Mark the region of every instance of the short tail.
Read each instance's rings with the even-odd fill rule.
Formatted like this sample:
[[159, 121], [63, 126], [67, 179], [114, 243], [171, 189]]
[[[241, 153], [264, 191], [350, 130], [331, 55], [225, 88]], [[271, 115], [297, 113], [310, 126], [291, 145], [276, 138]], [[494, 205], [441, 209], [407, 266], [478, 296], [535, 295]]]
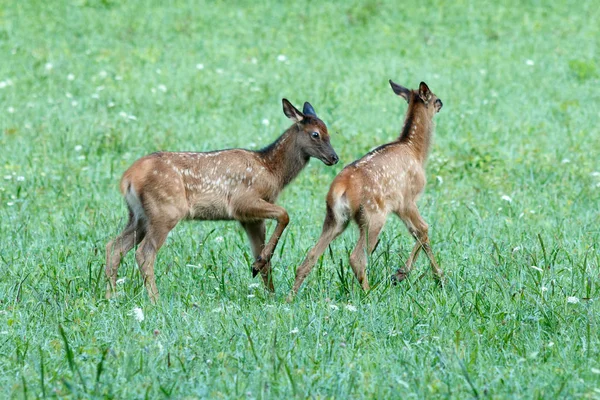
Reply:
[[121, 183], [121, 189], [129, 210], [132, 221], [137, 225], [139, 221], [142, 221], [146, 220], [146, 214], [141, 200], [139, 195], [133, 186], [132, 182], [125, 179]]
[[341, 185], [332, 187], [329, 193], [327, 201], [327, 205], [328, 211], [335, 220], [336, 224], [340, 225], [344, 225], [349, 219], [351, 215], [351, 208], [347, 196], [346, 190]]

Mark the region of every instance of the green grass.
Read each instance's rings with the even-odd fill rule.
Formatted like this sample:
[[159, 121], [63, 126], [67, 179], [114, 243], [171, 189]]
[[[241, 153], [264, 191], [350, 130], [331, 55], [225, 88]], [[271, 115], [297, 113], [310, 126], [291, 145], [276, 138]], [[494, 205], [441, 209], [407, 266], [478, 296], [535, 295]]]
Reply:
[[[510, 2], [503, 5], [439, 2], [350, 1], [346, 2], [247, 2], [79, 0], [56, 2], [1, 0], [0, 5], [0, 379], [1, 397], [229, 398], [415, 398], [600, 397], [600, 252], [599, 9], [596, 2]], [[205, 150], [266, 145], [289, 126], [279, 103], [284, 96], [298, 106], [309, 100], [328, 126], [342, 163], [330, 168], [314, 160], [279, 199], [292, 218], [274, 257], [275, 296], [266, 295], [251, 277], [249, 244], [236, 222], [183, 222], [172, 233], [157, 260], [158, 286], [162, 297], [158, 306], [150, 306], [131, 253], [120, 269], [122, 296], [111, 302], [104, 301], [104, 245], [122, 228], [127, 212], [117, 189], [121, 173], [138, 157], [157, 150]], [[419, 207], [429, 226], [434, 252], [449, 281], [444, 291], [433, 283], [424, 255], [409, 280], [393, 288], [387, 279], [407, 258], [413, 242], [400, 221], [390, 218], [368, 268], [372, 292], [362, 293], [346, 261], [357, 235], [355, 226], [332, 244], [292, 305], [285, 302], [296, 268], [319, 236], [328, 184], [343, 165], [398, 135], [407, 105], [389, 89], [388, 78], [414, 89], [422, 79], [444, 102], [427, 168], [429, 181]], [[131, 311], [140, 306], [146, 318], [138, 323]]]

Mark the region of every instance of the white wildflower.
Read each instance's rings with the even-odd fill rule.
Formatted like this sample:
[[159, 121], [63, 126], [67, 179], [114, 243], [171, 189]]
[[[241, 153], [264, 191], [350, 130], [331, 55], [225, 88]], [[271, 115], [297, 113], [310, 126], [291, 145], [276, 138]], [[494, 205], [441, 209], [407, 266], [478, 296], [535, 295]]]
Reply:
[[512, 198], [507, 195], [503, 195], [501, 198], [501, 199], [510, 203], [512, 203]]
[[215, 313], [219, 313], [223, 311], [223, 308], [222, 307], [218, 307], [211, 310], [213, 311], [210, 312]]
[[254, 294], [251, 294], [247, 295], [247, 298], [253, 298], [256, 296]]
[[541, 289], [542, 292], [544, 292], [548, 291], [548, 288], [544, 286], [542, 286]]
[[345, 306], [346, 310], [347, 310], [351, 312], [356, 312], [357, 310], [357, 308], [351, 304], [348, 304]]
[[600, 374], [600, 369], [596, 368], [591, 368], [591, 372], [595, 374]]
[[113, 102], [109, 102], [107, 105], [108, 108], [113, 108], [115, 105], [115, 103]]
[[203, 70], [204, 68], [204, 64], [200, 63], [196, 64], [196, 69], [199, 70]]
[[257, 146], [258, 145], [254, 142], [250, 142], [248, 146], [251, 148], [256, 148]]
[[23, 176], [17, 176], [16, 180], [21, 182], [25, 180], [25, 177]]
[[123, 79], [122, 76], [118, 75], [116, 75], [114, 79], [117, 81], [121, 81]]
[[248, 288], [251, 289], [255, 289], [261, 286], [260, 285], [259, 283], [252, 283], [248, 285]]
[[279, 55], [278, 55], [277, 59], [279, 62], [283, 62], [287, 61], [287, 57], [285, 55], [281, 54]]
[[100, 71], [99, 75], [101, 78], [105, 78], [109, 75], [108, 74], [105, 70], [101, 70], [103, 71]]
[[265, 118], [265, 120], [264, 118], [261, 122], [264, 126], [268, 126], [270, 123], [270, 121], [269, 120]]
[[70, 81], [73, 81], [75, 78], [74, 74], [70, 73], [67, 75], [67, 79]]
[[158, 90], [162, 92], [167, 92], [167, 87], [163, 84], [159, 84], [158, 86]]
[[134, 316], [134, 317], [138, 322], [142, 322], [143, 321], [145, 317], [142, 309], [138, 307], [135, 307], [131, 312], [130, 314]]
[[12, 178], [12, 176], [10, 175], [5, 175], [4, 178], [6, 180], [11, 180]]
[[536, 63], [533, 60], [529, 59], [525, 61], [526, 65], [531, 66], [532, 66]]
[[295, 334], [299, 333], [299, 329], [296, 327], [289, 332], [291, 334]]
[[11, 201], [9, 202], [7, 202], [7, 206], [13, 206], [15, 203]]
[[93, 93], [91, 96], [91, 98], [95, 99], [99, 99], [99, 97], [100, 97], [98, 93]]
[[96, 91], [102, 91], [106, 88], [102, 85], [101, 85], [97, 87], [96, 86]]
[[329, 307], [330, 309], [334, 310], [338, 310], [339, 308], [338, 306], [334, 304], [330, 304]]
[[75, 107], [79, 104], [78, 103], [76, 100], [73, 100], [71, 103], [72, 106]]
[[251, 59], [251, 63], [253, 64], [257, 64], [258, 61], [256, 57], [252, 57]]
[[11, 114], [15, 112], [15, 108], [11, 106], [10, 107], [9, 106], [7, 110], [9, 114], [10, 112]]
[[548, 342], [547, 346], [550, 347], [554, 346], [554, 342], [550, 341], [551, 342]]
[[85, 160], [86, 156], [84, 155], [80, 155], [76, 158], [79, 160]]
[[82, 150], [83, 149], [82, 145], [76, 145], [74, 148], [75, 151], [78, 152]]
[[567, 158], [565, 158], [561, 160], [562, 165], [563, 164], [566, 164], [571, 162], [571, 160]]
[[214, 71], [218, 74], [223, 74], [224, 72], [224, 70], [220, 68], [218, 68]]
[[567, 298], [567, 303], [574, 304], [580, 303], [579, 302], [579, 298], [572, 296], [568, 297]]
[[8, 84], [4, 81], [0, 81], [0, 89], [2, 89], [6, 87], [7, 85]]
[[53, 64], [49, 62], [45, 64], [45, 68], [48, 72], [49, 71], [53, 69]]
[[121, 285], [125, 283], [126, 279], [125, 277], [121, 278], [120, 278], [116, 280], [116, 283], [117, 285]]
[[225, 240], [224, 239], [222, 236], [219, 236], [215, 237], [214, 241], [217, 243], [221, 243]]
[[436, 178], [438, 182], [439, 185], [442, 185], [443, 183], [443, 179], [442, 177], [438, 175], [437, 177], [436, 175]]
[[131, 114], [126, 117], [130, 120], [137, 120], [137, 117], [133, 115], [132, 116]]

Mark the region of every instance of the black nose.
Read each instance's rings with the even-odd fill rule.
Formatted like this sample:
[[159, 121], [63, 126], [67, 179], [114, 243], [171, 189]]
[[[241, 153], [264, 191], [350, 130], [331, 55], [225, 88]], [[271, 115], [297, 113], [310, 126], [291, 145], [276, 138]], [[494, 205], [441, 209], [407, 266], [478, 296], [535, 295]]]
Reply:
[[438, 109], [441, 109], [443, 105], [442, 101], [439, 99], [437, 99], [436, 102], [438, 106]]
[[333, 154], [331, 157], [332, 164], [337, 164], [337, 163], [339, 160], [338, 156], [336, 155], [338, 154]]

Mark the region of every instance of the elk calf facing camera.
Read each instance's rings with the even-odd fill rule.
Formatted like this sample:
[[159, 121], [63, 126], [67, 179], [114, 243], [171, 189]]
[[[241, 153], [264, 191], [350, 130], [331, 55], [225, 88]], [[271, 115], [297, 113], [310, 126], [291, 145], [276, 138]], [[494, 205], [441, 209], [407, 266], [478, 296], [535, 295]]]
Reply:
[[392, 278], [397, 282], [403, 280], [412, 268], [415, 260], [421, 249], [427, 254], [435, 277], [441, 283], [443, 278], [443, 273], [436, 263], [429, 243], [428, 226], [419, 213], [416, 203], [424, 188], [426, 180], [424, 166], [427, 157], [434, 128], [433, 116], [442, 109], [442, 101], [431, 92], [426, 84], [421, 82], [418, 90], [409, 90], [389, 80], [394, 92], [409, 103], [404, 124], [400, 135], [395, 141], [382, 145], [346, 167], [339, 173], [332, 183], [326, 199], [327, 208], [321, 236], [297, 270], [295, 283], [288, 299], [292, 299], [315, 264], [332, 240], [343, 232], [352, 218], [357, 224], [360, 231], [359, 239], [350, 257], [350, 263], [354, 273], [364, 290], [368, 290], [369, 286], [366, 271], [367, 255], [373, 251], [388, 214], [392, 211], [403, 221], [416, 241], [403, 269], [399, 269]]
[[[156, 255], [171, 230], [183, 219], [208, 220], [236, 220], [240, 222], [250, 241], [255, 262], [252, 267], [254, 276], [260, 273], [267, 289], [274, 291], [270, 261], [278, 241], [289, 221], [289, 216], [285, 209], [275, 204], [278, 195], [301, 171], [312, 157], [320, 160], [327, 165], [335, 165], [339, 159], [331, 144], [326, 125], [319, 119], [310, 103], [305, 102], [302, 113], [287, 100], [282, 99], [284, 115], [294, 122], [275, 142], [259, 151], [232, 149], [204, 153], [190, 152], [157, 152], [138, 159], [123, 175], [120, 187], [128, 208], [129, 220], [123, 232], [107, 244], [106, 255], [107, 299], [116, 291], [117, 270], [123, 257], [137, 244], [136, 259], [150, 299], [154, 303], [158, 298], [154, 269]], [[278, 222], [269, 241], [265, 245], [265, 219], [273, 219]]]

